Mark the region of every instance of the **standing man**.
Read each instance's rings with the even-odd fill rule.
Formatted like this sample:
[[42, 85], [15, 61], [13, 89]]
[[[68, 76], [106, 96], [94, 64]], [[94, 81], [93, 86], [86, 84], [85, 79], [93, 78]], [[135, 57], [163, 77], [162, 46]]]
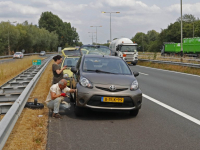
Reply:
[[53, 109], [53, 113], [52, 117], [59, 118], [61, 118], [61, 115], [59, 113], [59, 108], [62, 107], [62, 103], [61, 103], [64, 99], [65, 96], [66, 98], [66, 94], [67, 92], [71, 93], [75, 93], [76, 90], [75, 89], [71, 89], [67, 87], [67, 81], [65, 79], [61, 79], [58, 83], [52, 85], [50, 88], [49, 94], [48, 94], [46, 102], [49, 109]]

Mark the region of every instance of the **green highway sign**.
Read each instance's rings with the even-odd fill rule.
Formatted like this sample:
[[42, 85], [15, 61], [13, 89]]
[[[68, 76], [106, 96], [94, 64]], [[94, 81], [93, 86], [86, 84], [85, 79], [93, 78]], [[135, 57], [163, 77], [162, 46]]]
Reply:
[[32, 65], [41, 65], [41, 60], [39, 59], [36, 59], [32, 60]]

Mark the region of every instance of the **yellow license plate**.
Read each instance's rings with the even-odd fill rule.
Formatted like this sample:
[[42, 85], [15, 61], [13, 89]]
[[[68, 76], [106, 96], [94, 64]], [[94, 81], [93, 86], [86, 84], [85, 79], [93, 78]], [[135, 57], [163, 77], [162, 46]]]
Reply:
[[112, 97], [102, 97], [101, 100], [101, 102], [110, 102], [119, 103], [123, 103], [124, 102], [124, 98]]
[[127, 62], [127, 64], [131, 64], [131, 62]]

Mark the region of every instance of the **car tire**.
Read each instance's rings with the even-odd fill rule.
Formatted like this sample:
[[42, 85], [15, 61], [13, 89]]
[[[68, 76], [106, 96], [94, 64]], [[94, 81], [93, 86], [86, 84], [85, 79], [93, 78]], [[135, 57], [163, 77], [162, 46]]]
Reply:
[[36, 103], [36, 104], [35, 106], [34, 102], [27, 102], [25, 106], [25, 107], [33, 109], [43, 109], [44, 107], [45, 106], [41, 103]]
[[[70, 100], [71, 102], [75, 102], [76, 100], [76, 92], [72, 94], [74, 94], [74, 98], [70, 92]], [[70, 81], [70, 88], [73, 89], [73, 87]]]
[[135, 110], [130, 110], [130, 116], [135, 117], [138, 115], [139, 111], [139, 109], [133, 109]]
[[131, 63], [135, 66], [137, 64], [135, 63]]

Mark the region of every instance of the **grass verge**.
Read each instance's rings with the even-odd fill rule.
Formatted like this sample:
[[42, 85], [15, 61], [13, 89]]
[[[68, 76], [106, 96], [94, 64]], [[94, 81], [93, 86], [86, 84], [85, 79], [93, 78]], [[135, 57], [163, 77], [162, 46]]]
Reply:
[[155, 68], [167, 70], [180, 72], [192, 74], [196, 75], [200, 75], [200, 69], [196, 68], [187, 67], [175, 65], [161, 64], [154, 63], [150, 62], [146, 62], [138, 61], [138, 65], [150, 67]]
[[182, 58], [179, 56], [168, 56], [164, 57], [160, 55], [162, 54], [158, 53], [152, 53], [154, 52], [150, 53], [151, 52], [147, 53], [142, 53], [140, 52], [138, 56], [139, 59], [147, 59], [154, 60], [169, 61], [178, 62], [189, 63], [200, 64], [200, 61], [197, 61], [198, 58], [193, 57], [189, 57], [185, 56]]
[[30, 56], [28, 57], [24, 57], [26, 58], [16, 60], [11, 62], [5, 63], [0, 64], [0, 85], [1, 85], [8, 81], [25, 70], [30, 67], [32, 66], [32, 59], [45, 59], [38, 56]]
[[[4, 147], [4, 150], [10, 149], [12, 150], [16, 149], [31, 150], [37, 149], [44, 150], [46, 149], [47, 137], [48, 113], [48, 109], [45, 104], [44, 109], [37, 109], [33, 110], [25, 107], [21, 114], [12, 131]], [[31, 94], [28, 100], [33, 102], [34, 98], [37, 98], [39, 103], [43, 103], [44, 104], [52, 82], [52, 72], [51, 67], [53, 63], [53, 61], [51, 61], [44, 72], [43, 73], [37, 84]], [[40, 118], [39, 115], [43, 115]]]

